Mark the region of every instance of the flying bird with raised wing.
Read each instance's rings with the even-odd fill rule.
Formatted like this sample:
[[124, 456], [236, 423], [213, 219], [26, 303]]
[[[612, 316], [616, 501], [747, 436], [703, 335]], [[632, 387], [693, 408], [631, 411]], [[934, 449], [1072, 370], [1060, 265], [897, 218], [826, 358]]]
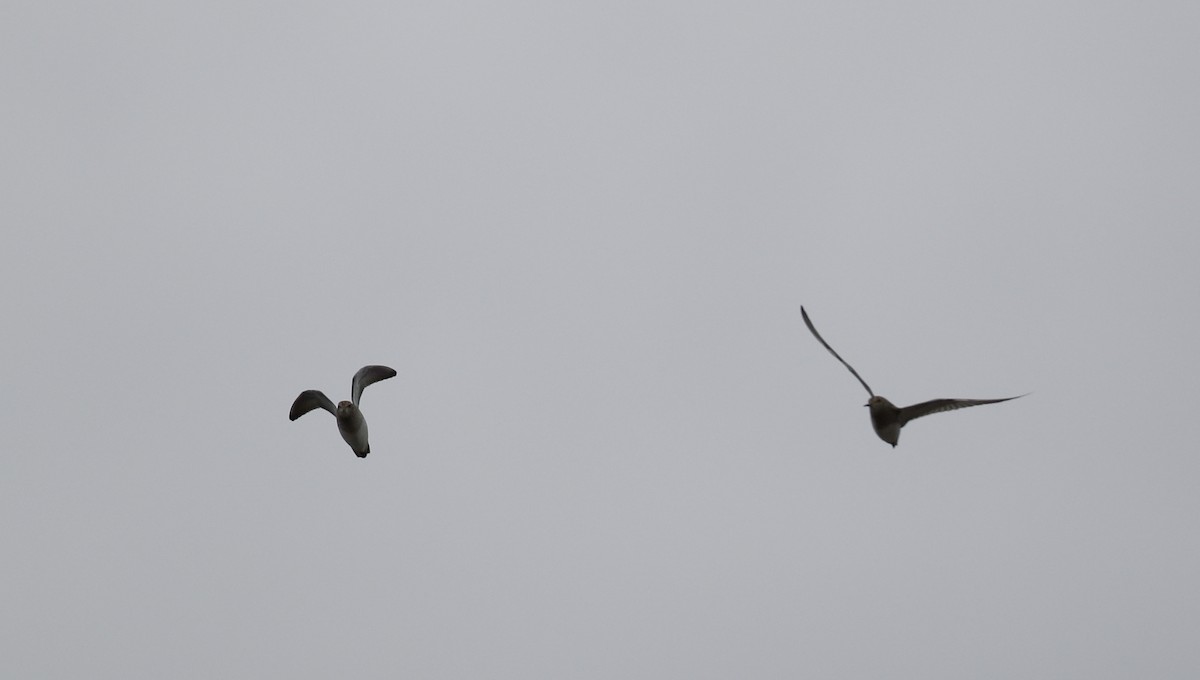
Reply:
[[828, 343], [819, 334], [802, 305], [801, 310], [803, 319], [809, 330], [820, 343], [854, 375], [871, 396], [865, 406], [870, 408], [870, 418], [876, 434], [884, 441], [896, 447], [901, 428], [912, 420], [931, 414], [974, 406], [1003, 402], [1023, 396], [994, 399], [936, 399], [901, 408], [896, 406], [882, 396], [877, 396], [857, 371], [838, 355]]
[[352, 379], [352, 397], [350, 401], [342, 401], [335, 405], [325, 394], [318, 390], [306, 390], [297, 397], [290, 410], [289, 418], [292, 422], [314, 409], [322, 408], [335, 416], [340, 434], [358, 457], [364, 458], [370, 453], [367, 424], [358, 406], [363, 390], [373, 383], [396, 376], [397, 372], [389, 367], [378, 365], [368, 365], [360, 369]]

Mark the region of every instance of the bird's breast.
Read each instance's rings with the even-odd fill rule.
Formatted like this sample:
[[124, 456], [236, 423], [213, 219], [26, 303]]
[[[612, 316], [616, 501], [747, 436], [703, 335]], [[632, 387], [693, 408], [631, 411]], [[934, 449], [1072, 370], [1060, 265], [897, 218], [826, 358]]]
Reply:
[[356, 454], [363, 455], [369, 452], [368, 435], [368, 429], [361, 412], [357, 407], [348, 402], [342, 402], [339, 406], [336, 414], [339, 431], [343, 438]]

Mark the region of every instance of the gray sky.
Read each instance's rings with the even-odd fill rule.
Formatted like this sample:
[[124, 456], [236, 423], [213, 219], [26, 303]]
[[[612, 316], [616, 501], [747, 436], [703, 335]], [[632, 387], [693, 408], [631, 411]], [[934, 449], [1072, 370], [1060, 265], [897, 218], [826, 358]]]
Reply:
[[[16, 678], [1188, 678], [1200, 675], [1200, 467], [1195, 448], [1200, 232], [1200, 11], [1194, 3], [464, 2], [396, 3], [8, 3], [0, 13], [0, 196], [6, 235], [0, 257], [2, 314], [0, 676]], [[935, 397], [1031, 397], [915, 421], [893, 451], [870, 430], [862, 387], [807, 334], [798, 306], [879, 393], [902, 405]], [[347, 399], [351, 374], [366, 363], [391, 364], [400, 375], [365, 392], [373, 455], [356, 460], [324, 412], [288, 422], [289, 403], [308, 387]]]

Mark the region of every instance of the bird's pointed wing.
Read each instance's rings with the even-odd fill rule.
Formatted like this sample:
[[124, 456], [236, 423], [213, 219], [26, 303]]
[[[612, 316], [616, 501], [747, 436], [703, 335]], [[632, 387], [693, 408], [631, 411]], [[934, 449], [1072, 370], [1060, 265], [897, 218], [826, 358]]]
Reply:
[[1026, 395], [1019, 395], [1015, 397], [996, 399], [936, 399], [901, 408], [899, 414], [899, 422], [901, 426], [914, 419], [936, 413], [975, 406], [1002, 402], [1018, 398]]
[[819, 342], [855, 376], [868, 392], [871, 396], [875, 396], [872, 390], [853, 368], [833, 350], [831, 346], [822, 338], [813, 325], [802, 305], [801, 310], [803, 319], [810, 331]]
[[355, 375], [352, 380], [352, 402], [357, 406], [360, 400], [362, 392], [367, 386], [376, 382], [396, 376], [397, 372], [392, 368], [380, 365], [368, 365], [360, 369]]
[[305, 414], [317, 408], [322, 408], [336, 416], [336, 407], [328, 397], [318, 390], [308, 390], [303, 392], [297, 397], [292, 406], [289, 415], [289, 419], [293, 421]]

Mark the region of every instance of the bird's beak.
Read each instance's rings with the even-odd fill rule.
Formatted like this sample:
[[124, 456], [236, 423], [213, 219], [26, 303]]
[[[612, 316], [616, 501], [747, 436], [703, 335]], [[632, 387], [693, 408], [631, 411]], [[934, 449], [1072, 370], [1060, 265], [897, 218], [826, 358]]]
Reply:
[[869, 401], [868, 403], [864, 404], [863, 406], [865, 407], [869, 407], [870, 405]]

